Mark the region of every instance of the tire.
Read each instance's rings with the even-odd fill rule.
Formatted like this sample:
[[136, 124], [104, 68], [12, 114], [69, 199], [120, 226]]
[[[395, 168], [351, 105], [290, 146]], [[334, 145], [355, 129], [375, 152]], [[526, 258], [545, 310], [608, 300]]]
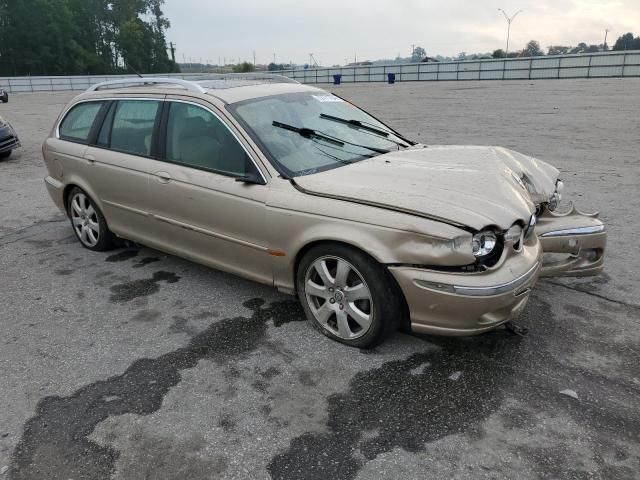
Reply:
[[0, 153], [0, 159], [6, 159], [10, 157], [12, 153], [12, 150], [11, 150], [4, 152]]
[[8, 103], [8, 93], [6, 92], [5, 91], [1, 97], [0, 97], [2, 102], [4, 103]]
[[109, 229], [106, 221], [101, 211], [92, 199], [80, 188], [75, 187], [69, 192], [67, 206], [67, 210], [74, 233], [83, 247], [93, 251], [106, 251], [115, 247], [115, 237]]
[[357, 249], [345, 245], [327, 243], [312, 247], [301, 259], [296, 274], [296, 285], [299, 299], [307, 317], [318, 330], [330, 338], [350, 346], [361, 348], [371, 348], [379, 343], [396, 330], [403, 312], [401, 299], [386, 269], [372, 258]]

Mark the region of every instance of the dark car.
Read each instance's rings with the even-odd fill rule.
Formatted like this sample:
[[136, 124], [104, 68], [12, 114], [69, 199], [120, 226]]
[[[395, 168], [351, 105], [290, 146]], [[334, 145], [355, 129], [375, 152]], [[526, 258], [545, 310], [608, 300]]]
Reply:
[[0, 159], [8, 158], [13, 150], [20, 147], [20, 142], [18, 137], [12, 126], [8, 123], [0, 116]]

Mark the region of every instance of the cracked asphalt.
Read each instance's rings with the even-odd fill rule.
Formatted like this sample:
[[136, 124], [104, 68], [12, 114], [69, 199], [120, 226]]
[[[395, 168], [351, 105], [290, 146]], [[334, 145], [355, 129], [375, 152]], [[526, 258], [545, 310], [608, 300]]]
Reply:
[[[503, 330], [473, 338], [444, 338], [398, 333], [371, 352], [346, 348], [316, 333], [306, 321], [296, 300], [263, 286], [142, 247], [96, 253], [80, 248], [64, 216], [54, 208], [41, 179], [46, 175], [39, 147], [72, 93], [13, 95], [0, 112], [19, 132], [24, 147], [0, 165], [0, 479], [42, 479], [360, 479], [640, 479], [640, 256], [637, 252], [640, 217], [640, 135], [640, 78], [574, 81], [401, 83], [394, 85], [345, 85], [331, 88], [412, 137], [429, 144], [501, 144], [553, 163], [563, 171], [567, 194], [584, 210], [599, 209], [609, 231], [607, 266], [599, 278], [540, 280], [519, 323], [529, 329], [528, 336], [515, 336]], [[559, 392], [573, 389], [577, 398]]]

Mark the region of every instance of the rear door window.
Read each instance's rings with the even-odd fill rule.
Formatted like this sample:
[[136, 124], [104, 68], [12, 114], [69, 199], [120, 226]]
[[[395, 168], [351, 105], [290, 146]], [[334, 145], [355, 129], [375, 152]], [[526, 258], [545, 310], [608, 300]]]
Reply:
[[106, 118], [98, 137], [99, 146], [104, 146], [114, 150], [141, 156], [150, 156], [151, 152], [155, 122], [160, 108], [160, 101], [152, 100], [119, 100], [113, 109], [113, 114], [109, 113]]
[[93, 125], [104, 102], [87, 102], [76, 105], [69, 111], [61, 123], [59, 129], [60, 138], [71, 141], [81, 143], [88, 143], [89, 138]]

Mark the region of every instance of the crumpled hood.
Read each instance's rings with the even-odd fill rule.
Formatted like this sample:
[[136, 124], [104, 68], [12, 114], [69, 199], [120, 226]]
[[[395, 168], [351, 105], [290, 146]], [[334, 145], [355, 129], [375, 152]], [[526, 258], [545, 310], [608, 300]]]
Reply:
[[295, 178], [295, 183], [307, 192], [330, 196], [407, 211], [479, 230], [491, 224], [507, 230], [517, 219], [527, 222], [534, 211], [536, 204], [547, 200], [554, 191], [558, 170], [544, 162], [501, 147], [467, 146], [419, 146], [383, 155], [332, 170]]

